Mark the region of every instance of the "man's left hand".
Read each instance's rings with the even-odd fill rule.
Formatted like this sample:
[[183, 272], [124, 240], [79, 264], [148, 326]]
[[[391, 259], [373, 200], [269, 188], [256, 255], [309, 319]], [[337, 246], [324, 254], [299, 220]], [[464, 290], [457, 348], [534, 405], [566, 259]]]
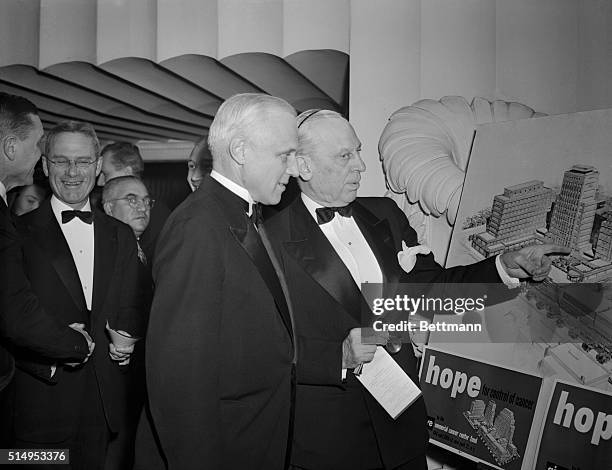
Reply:
[[533, 245], [525, 247], [519, 250], [505, 253], [500, 256], [500, 260], [505, 270], [508, 275], [517, 278], [526, 278], [530, 277], [536, 281], [540, 281], [546, 278], [550, 271], [551, 267], [551, 261], [548, 255], [555, 253], [566, 255], [572, 251], [568, 248], [560, 245], [552, 244], [544, 244], [542, 245]]
[[112, 360], [117, 362], [121, 365], [125, 365], [129, 364], [131, 355], [134, 350], [134, 345], [129, 346], [121, 348], [122, 347], [116, 347], [113, 343], [109, 343], [109, 354]]

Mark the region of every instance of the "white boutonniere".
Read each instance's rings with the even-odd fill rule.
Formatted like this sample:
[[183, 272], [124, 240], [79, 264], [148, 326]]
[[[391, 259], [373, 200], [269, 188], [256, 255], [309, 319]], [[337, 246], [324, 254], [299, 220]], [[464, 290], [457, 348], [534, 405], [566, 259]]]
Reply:
[[403, 270], [408, 273], [413, 269], [416, 263], [417, 259], [417, 254], [421, 254], [426, 255], [431, 253], [431, 249], [425, 245], [417, 245], [412, 247], [408, 247], [403, 240], [402, 242], [402, 251], [399, 251], [397, 255], [398, 261]]

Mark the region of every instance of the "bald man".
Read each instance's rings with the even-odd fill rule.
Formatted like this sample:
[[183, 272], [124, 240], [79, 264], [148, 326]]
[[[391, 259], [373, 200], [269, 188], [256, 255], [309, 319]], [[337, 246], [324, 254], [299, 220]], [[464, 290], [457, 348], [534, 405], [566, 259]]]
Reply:
[[[414, 267], [408, 274], [400, 268], [396, 258], [404, 243], [409, 246], [417, 245], [417, 237], [402, 212], [391, 199], [381, 197], [357, 198], [361, 175], [367, 169], [361, 155], [361, 143], [351, 125], [338, 113], [325, 110], [309, 110], [297, 117], [299, 143], [297, 157], [301, 195], [266, 225], [279, 255], [288, 283], [298, 341], [297, 387], [294, 436], [291, 460], [294, 469], [373, 470], [389, 469], [427, 470], [425, 451], [428, 438], [424, 401], [421, 397], [394, 421], [349, 370], [372, 360], [379, 346], [362, 343], [360, 333], [362, 307], [368, 307], [359, 289], [362, 283], [381, 283], [499, 282], [503, 279], [530, 277], [542, 280], [550, 269], [550, 262], [545, 254], [553, 250], [566, 250], [556, 246], [529, 247], [475, 264], [445, 270], [435, 262], [432, 254], [418, 256]], [[416, 359], [409, 344], [391, 357], [417, 383]]]

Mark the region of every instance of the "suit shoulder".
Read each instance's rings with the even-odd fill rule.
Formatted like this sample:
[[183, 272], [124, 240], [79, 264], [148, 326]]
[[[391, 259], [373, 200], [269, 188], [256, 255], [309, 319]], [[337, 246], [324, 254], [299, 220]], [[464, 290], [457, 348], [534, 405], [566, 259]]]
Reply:
[[388, 214], [395, 214], [393, 215], [404, 214], [401, 210], [393, 200], [387, 197], [360, 197], [356, 200], [365, 207], [372, 212], [377, 215]]

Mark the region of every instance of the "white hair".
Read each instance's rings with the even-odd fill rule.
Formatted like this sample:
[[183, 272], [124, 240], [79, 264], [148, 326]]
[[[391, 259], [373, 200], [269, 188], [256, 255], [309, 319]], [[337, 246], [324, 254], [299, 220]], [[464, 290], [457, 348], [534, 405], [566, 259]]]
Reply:
[[261, 122], [270, 108], [282, 109], [295, 116], [295, 110], [289, 103], [282, 99], [274, 96], [257, 93], [246, 93], [235, 95], [226, 100], [219, 108], [211, 125], [208, 136], [208, 145], [214, 160], [229, 155], [229, 144], [236, 137], [248, 137], [250, 131], [255, 128], [256, 124]]

